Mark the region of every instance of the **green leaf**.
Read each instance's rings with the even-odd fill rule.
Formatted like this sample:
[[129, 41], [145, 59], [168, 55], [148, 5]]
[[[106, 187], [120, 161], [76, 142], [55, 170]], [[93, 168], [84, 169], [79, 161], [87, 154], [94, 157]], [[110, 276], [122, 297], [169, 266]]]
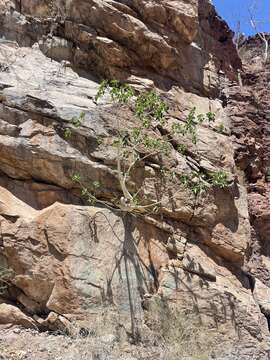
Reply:
[[81, 177], [80, 174], [76, 173], [72, 176], [72, 181], [76, 182], [80, 182], [81, 181]]
[[69, 139], [71, 137], [72, 133], [70, 129], [68, 128], [67, 127], [64, 131], [64, 137], [65, 139]]

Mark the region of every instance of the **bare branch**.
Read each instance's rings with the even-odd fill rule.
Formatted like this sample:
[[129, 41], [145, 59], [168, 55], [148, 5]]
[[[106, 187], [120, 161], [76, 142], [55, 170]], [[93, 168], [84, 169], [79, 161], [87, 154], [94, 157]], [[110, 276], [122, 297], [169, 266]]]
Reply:
[[259, 38], [263, 41], [264, 45], [264, 53], [263, 62], [266, 63], [268, 58], [268, 53], [269, 45], [267, 37], [265, 32], [261, 32], [258, 30], [257, 23], [261, 22], [255, 19], [255, 10], [257, 2], [255, 0], [253, 4], [248, 10], [250, 18], [250, 24], [254, 31], [258, 34]]

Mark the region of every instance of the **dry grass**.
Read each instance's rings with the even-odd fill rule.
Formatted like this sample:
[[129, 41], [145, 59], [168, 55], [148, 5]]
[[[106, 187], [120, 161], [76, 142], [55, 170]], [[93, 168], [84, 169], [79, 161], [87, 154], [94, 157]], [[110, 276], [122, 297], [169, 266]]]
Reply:
[[163, 349], [161, 353], [160, 359], [165, 360], [208, 360], [214, 343], [214, 336], [210, 332], [203, 327], [197, 314], [191, 312], [187, 313], [176, 307], [171, 304], [169, 305], [160, 298], [156, 298], [151, 304], [147, 312], [147, 317], [146, 319], [148, 327], [152, 330], [152, 335], [156, 340]]
[[[146, 324], [142, 319], [137, 322], [139, 341], [135, 342], [130, 335], [128, 323], [123, 323], [123, 318], [116, 307], [104, 307], [104, 311], [90, 314], [88, 318], [82, 322], [71, 322], [69, 328], [69, 335], [65, 332], [58, 331], [54, 333], [50, 332], [40, 333], [34, 330], [23, 330], [16, 335], [10, 329], [11, 342], [9, 347], [2, 334], [5, 351], [2, 352], [6, 359], [22, 359], [26, 350], [29, 359], [39, 358], [39, 360], [69, 360], [73, 359], [80, 360], [184, 360], [207, 360], [212, 346], [209, 337], [209, 333], [205, 333], [198, 321], [197, 316], [180, 312], [178, 308], [171, 308], [157, 297], [155, 301], [151, 301], [151, 305], [146, 311]], [[0, 353], [2, 349], [0, 339]], [[18, 336], [16, 341], [13, 336]]]

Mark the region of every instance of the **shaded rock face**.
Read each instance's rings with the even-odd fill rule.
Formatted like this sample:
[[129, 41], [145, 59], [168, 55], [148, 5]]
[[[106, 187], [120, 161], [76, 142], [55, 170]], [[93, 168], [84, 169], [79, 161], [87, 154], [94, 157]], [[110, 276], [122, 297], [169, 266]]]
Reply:
[[258, 36], [247, 39], [242, 45], [240, 51], [243, 61], [245, 72], [243, 75], [243, 87], [234, 86], [230, 90], [230, 98], [228, 110], [231, 115], [232, 123], [232, 132], [235, 137], [235, 157], [237, 165], [244, 175], [247, 186], [251, 229], [251, 234], [252, 244], [248, 253], [247, 266], [250, 272], [255, 277], [255, 291], [260, 292], [261, 307], [263, 312], [268, 316], [267, 306], [268, 304], [269, 268], [270, 214], [270, 155], [269, 151], [270, 139], [270, 107], [269, 98], [270, 92], [269, 87], [270, 71], [269, 60], [264, 64], [264, 46]]
[[[266, 69], [244, 75], [245, 88], [240, 91], [236, 83], [232, 83], [241, 64], [232, 43], [232, 34], [208, 1], [81, 1], [29, 1], [0, 1], [0, 150], [0, 221], [1, 225], [0, 254], [0, 267], [13, 271], [0, 302], [0, 322], [47, 329], [66, 327], [69, 320], [90, 321], [94, 325], [105, 309], [111, 313], [116, 327], [121, 325], [128, 334], [149, 324], [145, 320], [161, 299], [184, 314], [192, 313], [216, 344], [213, 349], [213, 358], [269, 359], [267, 316], [270, 308], [266, 300], [268, 251], [269, 216], [267, 129], [263, 124], [267, 124], [267, 90], [259, 83]], [[226, 171], [231, 181], [229, 186], [223, 189], [213, 188], [196, 198], [188, 188], [175, 184], [169, 190], [176, 194], [173, 205], [168, 203], [168, 194], [164, 191], [160, 216], [137, 216], [125, 214], [112, 208], [87, 206], [81, 198], [79, 186], [71, 180], [73, 173], [80, 173], [84, 185], [97, 181], [103, 184], [97, 195], [100, 200], [110, 202], [121, 194], [117, 173], [117, 152], [113, 144], [119, 130], [132, 129], [138, 122], [129, 107], [121, 109], [106, 99], [98, 105], [95, 100], [99, 77], [115, 78], [126, 81], [140, 89], [156, 87], [170, 104], [168, 123], [161, 131], [168, 131], [174, 120], [182, 123], [195, 104], [199, 113], [215, 112], [216, 123], [198, 125], [198, 141], [196, 146], [188, 139], [175, 136], [173, 140], [176, 146], [186, 142], [190, 156], [183, 156], [175, 150], [165, 164], [179, 173], [190, 173], [195, 168], [201, 171]], [[145, 182], [145, 198], [155, 199], [156, 191], [151, 180], [157, 174], [153, 163], [144, 162], [131, 177], [129, 187]], [[258, 86], [258, 91], [265, 96], [264, 107], [259, 112], [253, 89]], [[72, 127], [71, 120], [83, 112], [85, 116], [80, 128]], [[64, 138], [65, 128], [72, 128], [72, 137]], [[242, 173], [246, 174], [249, 186], [241, 178]], [[255, 275], [262, 281], [256, 286]], [[247, 271], [248, 263], [256, 269]], [[229, 101], [223, 98], [229, 92]]]

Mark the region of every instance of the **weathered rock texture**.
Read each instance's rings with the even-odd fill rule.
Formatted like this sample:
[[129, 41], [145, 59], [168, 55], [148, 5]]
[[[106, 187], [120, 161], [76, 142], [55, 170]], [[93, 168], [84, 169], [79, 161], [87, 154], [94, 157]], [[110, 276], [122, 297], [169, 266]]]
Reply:
[[235, 139], [235, 155], [236, 163], [241, 172], [247, 187], [251, 229], [251, 245], [247, 254], [247, 269], [253, 277], [254, 285], [254, 294], [258, 301], [262, 311], [266, 316], [269, 322], [269, 273], [270, 269], [269, 264], [270, 216], [270, 128], [269, 120], [270, 118], [270, 105], [269, 101], [270, 91], [269, 87], [270, 71], [269, 60], [264, 64], [264, 46], [258, 36], [248, 39], [243, 42], [240, 52], [242, 57], [245, 71], [242, 76], [243, 87], [236, 86], [232, 87], [229, 92], [230, 95], [228, 107], [228, 111], [231, 115], [232, 125], [232, 133]]
[[[151, 323], [150, 315], [162, 301], [182, 314], [192, 313], [202, 325], [212, 342], [212, 357], [219, 359], [268, 359], [270, 352], [267, 321], [270, 309], [268, 304], [269, 228], [268, 144], [267, 89], [260, 80], [266, 77], [267, 68], [244, 74], [244, 86], [241, 90], [235, 81], [242, 64], [232, 42], [232, 33], [207, 0], [181, 1], [88, 1], [80, 0], [55, 2], [26, 0], [22, 2], [1, 1], [0, 16], [0, 171], [1, 266], [13, 270], [8, 291], [3, 296], [0, 307], [0, 320], [42, 329], [53, 329], [67, 324], [69, 319], [90, 320], [93, 327], [105, 309], [109, 309], [116, 327], [121, 326], [129, 333], [138, 327], [143, 332]], [[130, 130], [137, 122], [129, 108], [120, 109], [106, 100], [97, 106], [94, 98], [98, 88], [97, 78], [115, 78], [129, 82], [138, 88], [158, 88], [171, 104], [166, 132], [174, 120], [182, 123], [194, 104], [199, 113], [215, 112], [217, 121], [212, 125], [201, 125], [198, 130], [198, 142], [196, 146], [186, 139], [190, 157], [181, 156], [176, 150], [166, 164], [179, 173], [190, 173], [194, 167], [203, 170], [225, 170], [232, 181], [226, 189], [212, 189], [197, 198], [184, 187], [180, 192], [178, 184], [169, 190], [177, 195], [174, 204], [168, 204], [168, 194], [163, 193], [160, 217], [134, 217], [109, 208], [85, 206], [80, 197], [80, 190], [70, 177], [79, 172], [86, 185], [96, 180], [103, 184], [97, 195], [103, 202], [110, 201], [120, 194], [116, 168], [117, 153], [113, 144], [118, 128]], [[132, 176], [129, 187], [145, 182], [145, 199], [154, 199], [157, 193], [150, 179], [157, 173], [152, 163], [143, 163]], [[73, 130], [70, 120], [82, 112], [86, 114], [81, 127]], [[72, 136], [66, 140], [63, 133], [66, 127], [72, 128]], [[181, 144], [183, 139], [174, 137], [174, 145]], [[14, 316], [9, 315], [15, 305]]]
[[[7, 39], [16, 40], [21, 45], [32, 46], [37, 40], [43, 52], [57, 60], [69, 60], [77, 68], [93, 72], [96, 76], [115, 78], [139, 84], [146, 79], [148, 85], [154, 84], [162, 88], [168, 89], [175, 85], [201, 92], [216, 94], [219, 90], [219, 82], [218, 71], [225, 71], [228, 76], [234, 77], [234, 70], [241, 65], [231, 41], [232, 33], [227, 26], [216, 14], [212, 6], [206, 1], [197, 0], [189, 1], [146, 1], [142, 0], [130, 1], [86, 1], [82, 0], [66, 1], [22, 1], [16, 1], [12, 8], [17, 10], [7, 11], [3, 10], [0, 35], [5, 35]], [[18, 11], [28, 16], [21, 15]]]

